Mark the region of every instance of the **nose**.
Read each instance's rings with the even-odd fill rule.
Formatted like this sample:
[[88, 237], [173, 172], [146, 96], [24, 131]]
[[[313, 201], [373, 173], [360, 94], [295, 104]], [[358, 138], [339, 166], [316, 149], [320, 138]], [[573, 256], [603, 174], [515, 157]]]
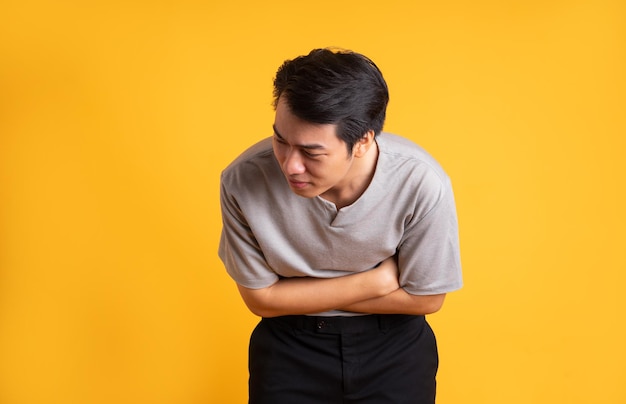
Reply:
[[292, 175], [301, 174], [305, 172], [305, 167], [302, 160], [302, 156], [300, 154], [296, 149], [293, 149], [287, 153], [283, 166], [284, 170], [287, 175]]

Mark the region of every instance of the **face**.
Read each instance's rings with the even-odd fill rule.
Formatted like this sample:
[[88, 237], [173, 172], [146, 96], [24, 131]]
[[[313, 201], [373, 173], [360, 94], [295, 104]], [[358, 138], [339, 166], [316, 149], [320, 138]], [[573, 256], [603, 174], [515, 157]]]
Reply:
[[355, 158], [354, 153], [348, 154], [345, 142], [336, 135], [337, 125], [333, 124], [317, 124], [305, 121], [292, 114], [285, 100], [279, 99], [277, 106], [274, 126], [273, 147], [274, 153], [287, 180], [292, 191], [300, 196], [307, 197], [323, 196], [342, 193], [343, 188], [349, 186], [353, 175]]

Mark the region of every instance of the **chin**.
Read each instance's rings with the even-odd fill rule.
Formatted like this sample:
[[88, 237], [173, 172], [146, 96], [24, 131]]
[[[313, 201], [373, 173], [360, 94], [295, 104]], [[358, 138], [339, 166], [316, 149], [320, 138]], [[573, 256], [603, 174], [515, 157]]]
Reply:
[[299, 196], [306, 198], [313, 198], [318, 196], [320, 193], [313, 190], [309, 190], [305, 189], [299, 190], [291, 188], [292, 192]]

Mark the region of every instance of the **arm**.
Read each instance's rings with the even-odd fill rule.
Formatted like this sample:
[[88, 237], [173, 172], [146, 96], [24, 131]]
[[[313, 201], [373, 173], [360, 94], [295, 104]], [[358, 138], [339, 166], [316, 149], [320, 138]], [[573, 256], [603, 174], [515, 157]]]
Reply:
[[428, 295], [414, 295], [410, 294], [403, 289], [399, 288], [393, 292], [384, 296], [363, 301], [341, 307], [341, 310], [356, 312], [376, 314], [402, 314], [423, 315], [435, 313], [442, 307], [446, 294]]
[[[446, 294], [424, 295], [414, 295], [407, 292], [402, 288], [399, 288], [394, 291], [386, 295], [365, 300], [341, 307], [340, 309], [346, 311], [374, 314], [400, 314], [423, 315], [435, 313], [442, 307]], [[386, 263], [397, 267], [396, 256], [387, 259]]]
[[299, 314], [307, 314], [326, 311], [355, 304], [359, 302], [382, 297], [398, 289], [398, 281], [397, 266], [393, 256], [380, 264], [377, 268], [367, 271], [336, 278], [285, 278], [268, 287], [260, 289], [251, 289], [238, 285], [241, 296], [248, 307], [254, 314], [264, 317]]

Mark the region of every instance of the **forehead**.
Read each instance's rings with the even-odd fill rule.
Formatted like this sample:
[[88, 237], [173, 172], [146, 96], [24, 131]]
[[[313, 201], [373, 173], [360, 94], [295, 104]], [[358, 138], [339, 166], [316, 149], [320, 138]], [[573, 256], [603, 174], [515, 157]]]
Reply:
[[310, 122], [300, 118], [292, 113], [286, 101], [281, 98], [277, 104], [274, 125], [273, 125], [275, 133], [281, 138], [289, 142], [300, 143], [304, 142], [307, 144], [319, 144], [327, 148], [332, 148], [337, 146], [341, 146], [345, 143], [337, 136], [337, 124], [322, 124]]

